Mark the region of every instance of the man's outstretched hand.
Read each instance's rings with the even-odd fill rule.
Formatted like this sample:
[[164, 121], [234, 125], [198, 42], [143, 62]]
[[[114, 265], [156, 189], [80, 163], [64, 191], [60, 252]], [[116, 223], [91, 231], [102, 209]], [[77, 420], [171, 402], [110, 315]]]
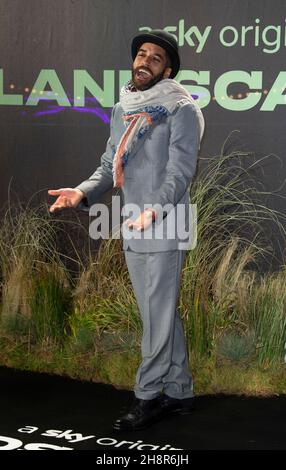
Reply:
[[49, 211], [52, 212], [63, 209], [68, 208], [75, 208], [81, 201], [85, 196], [85, 195], [81, 190], [72, 188], [63, 188], [59, 189], [53, 190], [48, 190], [48, 194], [52, 196], [58, 196], [55, 202], [50, 206]]

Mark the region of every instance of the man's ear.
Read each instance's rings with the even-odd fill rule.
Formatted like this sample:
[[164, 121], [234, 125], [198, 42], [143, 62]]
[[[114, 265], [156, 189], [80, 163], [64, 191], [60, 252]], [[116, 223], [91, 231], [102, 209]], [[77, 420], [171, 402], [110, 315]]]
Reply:
[[164, 76], [163, 74], [164, 79], [169, 78], [170, 74], [171, 76], [172, 68], [168, 67], [167, 67], [164, 72]]

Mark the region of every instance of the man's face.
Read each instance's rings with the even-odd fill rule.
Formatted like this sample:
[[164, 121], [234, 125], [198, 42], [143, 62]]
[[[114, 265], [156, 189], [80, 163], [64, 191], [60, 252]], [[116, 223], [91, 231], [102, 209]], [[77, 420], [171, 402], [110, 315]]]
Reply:
[[165, 50], [161, 47], [155, 44], [149, 43], [144, 43], [139, 47], [136, 58], [133, 63], [132, 72], [132, 80], [137, 90], [143, 91], [148, 89], [164, 78], [168, 78], [172, 70], [169, 65], [169, 59]]

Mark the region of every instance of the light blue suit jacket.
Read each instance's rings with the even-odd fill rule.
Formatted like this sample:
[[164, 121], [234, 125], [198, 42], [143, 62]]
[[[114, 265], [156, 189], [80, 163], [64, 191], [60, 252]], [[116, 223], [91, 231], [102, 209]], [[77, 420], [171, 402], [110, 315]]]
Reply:
[[[130, 247], [133, 251], [141, 253], [182, 249], [182, 244], [191, 238], [186, 233], [190, 232], [189, 187], [196, 171], [198, 152], [200, 145], [200, 132], [197, 106], [189, 102], [181, 105], [170, 115], [153, 126], [137, 143], [124, 169], [123, 201], [125, 205], [136, 204], [141, 212], [149, 205], [160, 211], [161, 206], [166, 209], [159, 216], [160, 224], [154, 222], [148, 230], [143, 232], [124, 230], [123, 235], [123, 249]], [[113, 187], [112, 165], [117, 146], [125, 130], [125, 126], [122, 118], [123, 110], [119, 102], [113, 107], [110, 129], [110, 136], [108, 140], [105, 153], [101, 156], [101, 165], [87, 180], [76, 186], [86, 194], [86, 205], [89, 209], [102, 195]], [[136, 219], [139, 214], [134, 213], [132, 219]], [[183, 230], [178, 234], [178, 227]], [[127, 218], [127, 213], [123, 219]]]

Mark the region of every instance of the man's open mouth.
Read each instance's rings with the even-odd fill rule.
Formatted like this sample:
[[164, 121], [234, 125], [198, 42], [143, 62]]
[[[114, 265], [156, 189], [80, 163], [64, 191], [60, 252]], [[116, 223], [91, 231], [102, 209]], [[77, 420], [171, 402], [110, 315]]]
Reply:
[[143, 68], [138, 68], [135, 73], [136, 77], [136, 78], [143, 79], [143, 80], [146, 79], [152, 78], [152, 73], [149, 71]]

